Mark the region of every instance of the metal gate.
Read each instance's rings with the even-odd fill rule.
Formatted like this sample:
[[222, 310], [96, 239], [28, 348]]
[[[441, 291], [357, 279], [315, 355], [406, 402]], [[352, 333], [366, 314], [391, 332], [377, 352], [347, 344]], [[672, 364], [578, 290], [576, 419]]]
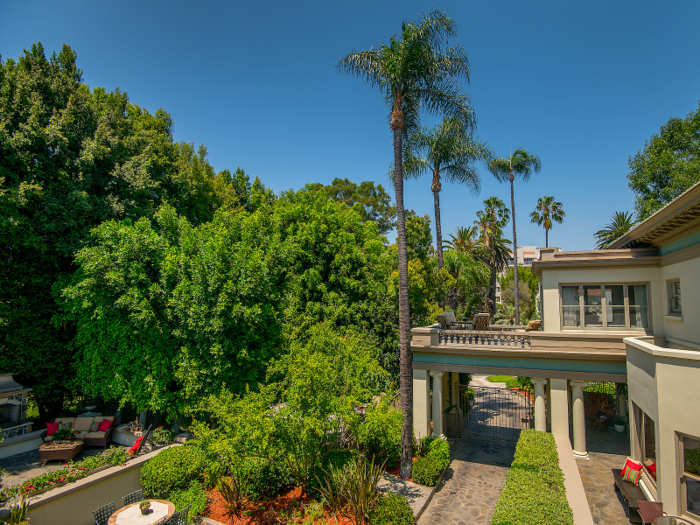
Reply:
[[465, 437], [484, 440], [507, 442], [517, 442], [522, 429], [531, 428], [533, 420], [533, 408], [529, 394], [523, 393], [505, 388], [479, 387], [472, 387], [460, 386], [460, 399], [465, 420], [464, 427]]

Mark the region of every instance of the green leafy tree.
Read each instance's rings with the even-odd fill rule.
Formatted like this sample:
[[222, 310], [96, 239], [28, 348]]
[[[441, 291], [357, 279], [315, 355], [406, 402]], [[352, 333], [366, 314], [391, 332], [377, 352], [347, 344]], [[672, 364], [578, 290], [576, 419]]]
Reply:
[[617, 239], [628, 233], [633, 228], [635, 223], [632, 214], [629, 212], [614, 212], [611, 222], [602, 229], [596, 232], [594, 235], [597, 241], [596, 248], [599, 249], [606, 249]]
[[[495, 159], [491, 162], [490, 167], [491, 172], [502, 182], [508, 181], [510, 183], [511, 195], [511, 208], [513, 232], [513, 259], [517, 260], [517, 239], [514, 192], [514, 180], [517, 175], [525, 182], [527, 182], [532, 173], [539, 173], [541, 166], [540, 158], [522, 148], [517, 148], [507, 159], [506, 157]], [[519, 299], [517, 293], [515, 296], [515, 310], [516, 318], [519, 318]], [[515, 285], [518, 288], [518, 269], [516, 263], [514, 275]]]
[[470, 315], [478, 293], [481, 287], [486, 286], [489, 281], [490, 269], [486, 262], [472, 254], [456, 250], [448, 250], [445, 254], [445, 264], [444, 268], [454, 280], [454, 284], [448, 289], [448, 302], [456, 315]]
[[407, 131], [418, 128], [421, 110], [461, 120], [471, 126], [475, 120], [468, 96], [460, 90], [460, 79], [468, 81], [470, 68], [466, 53], [461, 46], [446, 48], [448, 38], [456, 35], [456, 23], [439, 10], [420, 15], [416, 22], [403, 21], [399, 35], [392, 36], [388, 45], [383, 43], [367, 51], [353, 52], [341, 58], [337, 66], [338, 71], [360, 77], [382, 93], [391, 112], [389, 122], [393, 135], [395, 199], [397, 212], [399, 279], [399, 312], [401, 403], [405, 418], [402, 442], [401, 475], [408, 480], [411, 471], [413, 426], [412, 409], [412, 355], [410, 349], [410, 319], [408, 269], [403, 194], [403, 139]]
[[90, 242], [89, 231], [104, 221], [152, 217], [156, 209], [166, 201], [196, 224], [211, 219], [220, 202], [211, 179], [213, 172], [207, 162], [205, 149], [196, 153], [190, 145], [173, 143], [173, 118], [160, 108], [154, 115], [129, 101], [126, 93], [85, 86], [75, 53], [67, 45], [48, 59], [40, 42], [15, 60], [0, 60], [0, 253], [0, 370], [11, 370], [23, 385], [32, 388], [42, 421], [61, 412], [64, 399], [72, 390], [75, 326], [68, 320], [59, 318], [56, 300], [63, 282], [75, 271], [74, 254]]
[[546, 247], [548, 247], [548, 235], [549, 231], [553, 226], [553, 221], [560, 224], [563, 222], [565, 215], [562, 204], [560, 202], [554, 201], [554, 197], [544, 196], [543, 198], [539, 198], [535, 210], [530, 214], [531, 222], [544, 227], [546, 235]]
[[[519, 278], [519, 282], [523, 282], [528, 286], [533, 297], [539, 293], [539, 278], [532, 273], [531, 268], [524, 266], [520, 263], [518, 272]], [[499, 277], [498, 281], [502, 289], [506, 287], [510, 283], [514, 281], [514, 268], [509, 268], [504, 274]]]
[[385, 190], [381, 184], [375, 186], [374, 181], [363, 181], [359, 185], [347, 179], [334, 178], [331, 185], [325, 186], [319, 183], [308, 184], [307, 188], [314, 190], [323, 190], [330, 198], [342, 202], [351, 207], [356, 204], [360, 204], [360, 212], [365, 220], [370, 220], [376, 222], [380, 233], [385, 234], [395, 227], [396, 209], [391, 202], [391, 197]]
[[645, 142], [644, 148], [628, 159], [630, 172], [627, 176], [630, 187], [635, 195], [635, 211], [639, 220], [644, 220], [685, 191], [700, 181], [700, 101], [697, 110], [689, 113], [685, 119], [674, 117], [661, 127], [660, 131]]
[[443, 181], [465, 185], [476, 194], [480, 188], [480, 176], [474, 162], [481, 161], [488, 163], [493, 158], [493, 152], [487, 143], [477, 138], [473, 138], [471, 126], [459, 119], [445, 118], [440, 125], [433, 128], [422, 127], [408, 134], [404, 156], [404, 173], [407, 178], [418, 177], [426, 173], [432, 174], [431, 188], [434, 199], [437, 255], [439, 268], [443, 268], [443, 242], [441, 226], [440, 195]]
[[483, 257], [487, 260], [491, 268], [491, 278], [486, 301], [488, 310], [494, 316], [496, 305], [495, 301], [496, 281], [498, 273], [507, 265], [510, 258], [510, 241], [503, 238], [503, 227], [507, 224], [510, 217], [510, 212], [504, 203], [496, 197], [491, 197], [483, 201], [485, 208], [477, 212], [477, 219], [474, 224], [480, 233], [480, 238], [485, 248]]
[[[534, 297], [528, 285], [522, 280], [518, 282], [517, 295], [522, 308], [521, 316], [516, 316], [516, 319], [524, 320], [528, 319], [532, 316], [534, 309]], [[507, 304], [514, 306], [516, 294], [515, 282], [512, 280], [502, 288], [502, 300]]]

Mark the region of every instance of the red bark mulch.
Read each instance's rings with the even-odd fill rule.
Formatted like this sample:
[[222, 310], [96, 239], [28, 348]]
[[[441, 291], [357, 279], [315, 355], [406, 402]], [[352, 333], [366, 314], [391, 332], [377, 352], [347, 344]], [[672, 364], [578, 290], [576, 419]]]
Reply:
[[[208, 505], [204, 515], [209, 518], [228, 525], [275, 525], [283, 523], [301, 523], [305, 514], [306, 507], [313, 501], [310, 496], [301, 494], [301, 488], [294, 488], [280, 494], [273, 499], [256, 502], [249, 501], [245, 502], [242, 518], [233, 517], [233, 522], [227, 518], [224, 510], [223, 499], [216, 488], [209, 492]], [[352, 518], [346, 514], [333, 515], [324, 507], [324, 515], [316, 521], [336, 525], [354, 525]]]
[[[386, 467], [386, 472], [399, 478], [403, 479], [400, 474], [400, 462], [399, 464], [393, 467]], [[411, 461], [415, 462], [417, 458], [415, 455]], [[411, 481], [412, 483], [413, 479], [412, 478], [408, 478], [407, 481]]]

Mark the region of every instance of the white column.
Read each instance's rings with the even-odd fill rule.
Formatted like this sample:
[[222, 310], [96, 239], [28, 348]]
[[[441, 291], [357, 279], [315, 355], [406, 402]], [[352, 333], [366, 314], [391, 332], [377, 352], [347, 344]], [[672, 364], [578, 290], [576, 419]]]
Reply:
[[588, 459], [588, 454], [586, 450], [586, 434], [585, 423], [584, 400], [583, 391], [584, 381], [575, 381], [571, 380], [572, 396], [572, 413], [573, 425], [574, 443], [573, 452], [576, 457], [582, 459]]
[[442, 415], [442, 389], [443, 391], [442, 380], [443, 372], [429, 371], [433, 379], [433, 394], [432, 403], [433, 425], [433, 436], [439, 436], [443, 434]]
[[623, 383], [617, 383], [616, 388], [618, 407], [617, 406], [618, 417], [622, 418], [626, 417], [627, 413], [627, 401], [626, 396], [622, 394], [622, 389]]
[[430, 386], [429, 382], [428, 371], [413, 369], [413, 416], [414, 432], [417, 439], [424, 437], [430, 436]]
[[450, 372], [443, 372], [442, 383], [442, 408], [443, 410], [447, 409], [450, 405], [450, 396], [449, 392], [450, 384]]
[[551, 381], [548, 381], [546, 388], [546, 403], [547, 421], [548, 427], [551, 432], [551, 425], [552, 421], [551, 417], [552, 411], [551, 388]]
[[539, 431], [546, 432], [546, 415], [544, 389], [546, 380], [541, 378], [532, 378], [532, 382], [534, 386], [535, 425], [535, 429]]
[[566, 379], [550, 379], [551, 391], [551, 404], [552, 434], [569, 438], [569, 420], [568, 397], [568, 385]]

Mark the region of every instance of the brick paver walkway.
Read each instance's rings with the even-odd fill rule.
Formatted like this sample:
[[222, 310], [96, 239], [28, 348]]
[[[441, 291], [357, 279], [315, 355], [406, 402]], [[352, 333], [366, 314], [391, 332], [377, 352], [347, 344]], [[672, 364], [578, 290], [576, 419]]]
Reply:
[[487, 443], [463, 439], [456, 442], [451, 448], [452, 462], [430, 504], [419, 521], [419, 525], [489, 525], [497, 501], [505, 482], [505, 476], [512, 461], [515, 447], [509, 444]]
[[577, 460], [577, 464], [583, 483], [593, 520], [596, 525], [629, 525], [622, 498], [615, 492], [613, 484], [612, 468], [621, 468], [629, 454], [629, 432], [618, 433], [610, 429], [606, 431], [593, 430], [587, 425], [587, 444], [590, 460]]

